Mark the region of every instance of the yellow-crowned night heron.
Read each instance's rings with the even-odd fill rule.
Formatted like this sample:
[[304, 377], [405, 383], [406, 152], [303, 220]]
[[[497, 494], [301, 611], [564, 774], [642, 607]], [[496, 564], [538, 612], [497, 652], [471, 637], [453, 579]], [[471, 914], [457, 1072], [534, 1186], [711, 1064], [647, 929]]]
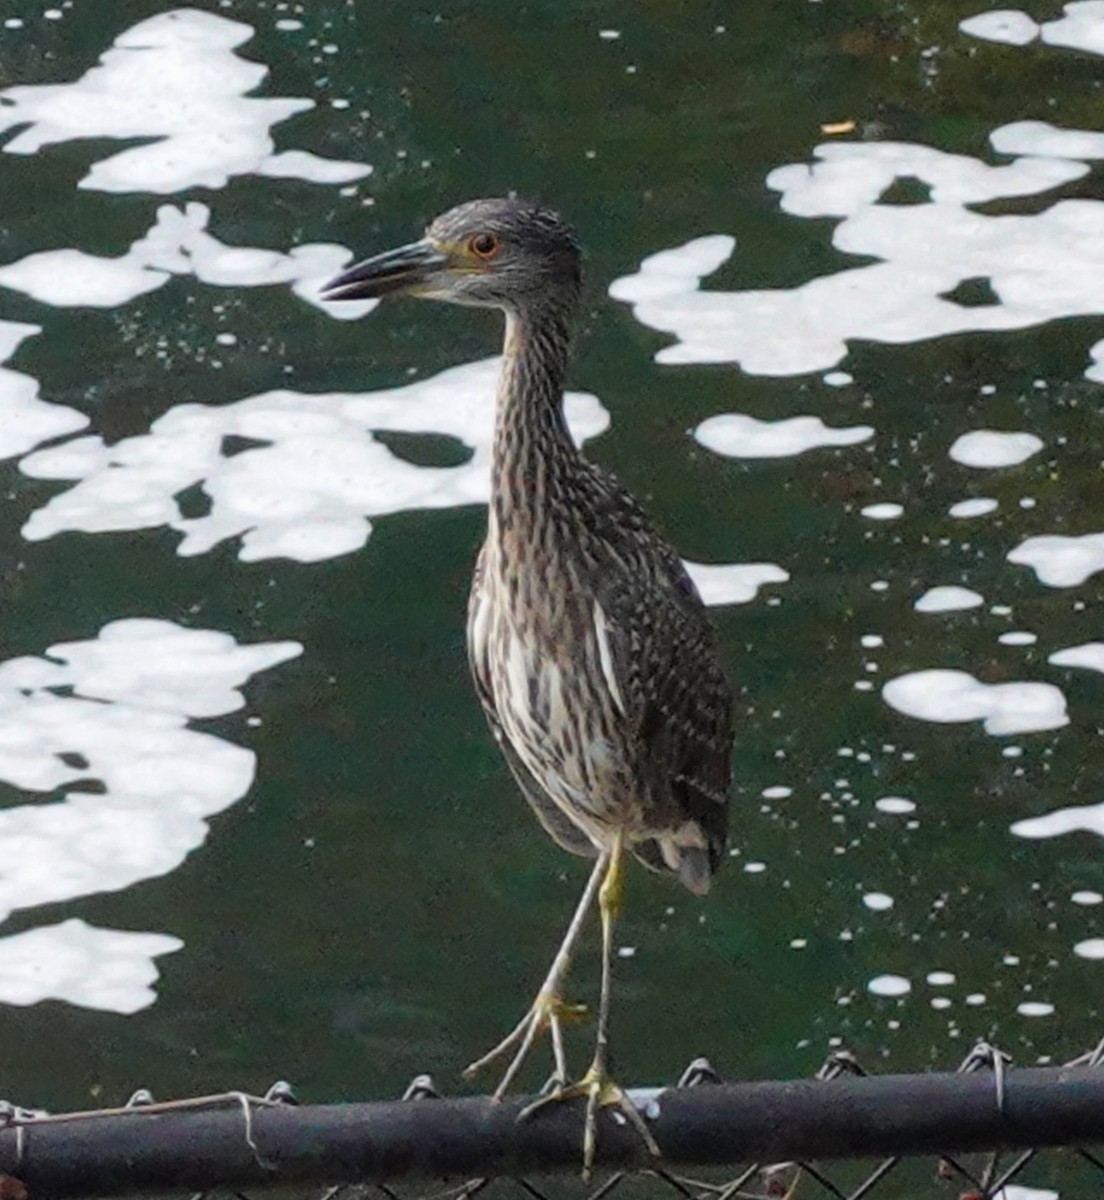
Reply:
[[[475, 685], [489, 724], [521, 789], [544, 828], [562, 848], [597, 860], [574, 917], [533, 1005], [515, 1029], [468, 1071], [515, 1051], [496, 1096], [506, 1091], [541, 1028], [551, 1029], [559, 1096], [586, 1094], [585, 1169], [592, 1163], [597, 1105], [620, 1103], [655, 1148], [635, 1113], [606, 1072], [613, 927], [619, 904], [623, 854], [627, 849], [651, 869], [674, 873], [693, 893], [706, 893], [726, 841], [731, 741], [731, 696], [700, 597], [675, 550], [656, 533], [634, 497], [578, 453], [562, 412], [571, 323], [580, 298], [580, 253], [574, 232], [555, 212], [515, 198], [466, 202], [436, 219], [422, 240], [359, 263], [328, 284], [324, 296], [337, 300], [397, 293], [501, 310], [507, 315], [503, 361], [497, 394], [488, 531], [476, 565], [468, 612], [468, 650]], [[560, 1020], [564, 1010], [561, 987], [579, 930], [597, 893], [602, 921], [603, 965], [596, 1048], [592, 1066], [579, 1084], [567, 1087]]]

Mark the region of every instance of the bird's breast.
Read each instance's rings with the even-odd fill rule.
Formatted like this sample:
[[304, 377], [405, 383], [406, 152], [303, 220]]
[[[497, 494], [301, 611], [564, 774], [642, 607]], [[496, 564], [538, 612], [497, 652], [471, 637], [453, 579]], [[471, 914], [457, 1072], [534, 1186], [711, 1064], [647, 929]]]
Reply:
[[625, 731], [619, 696], [608, 686], [608, 667], [596, 626], [594, 601], [575, 581], [563, 578], [547, 560], [541, 569], [519, 570], [517, 556], [488, 555], [468, 621], [473, 660], [482, 660], [502, 731], [526, 766], [560, 807], [575, 819], [616, 819], [615, 811], [631, 790], [624, 752]]

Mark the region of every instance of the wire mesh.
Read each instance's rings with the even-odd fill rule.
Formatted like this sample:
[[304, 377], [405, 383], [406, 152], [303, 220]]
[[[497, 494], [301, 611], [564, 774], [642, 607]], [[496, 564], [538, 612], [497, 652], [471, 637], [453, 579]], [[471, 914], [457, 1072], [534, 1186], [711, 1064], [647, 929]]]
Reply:
[[[930, 1195], [938, 1184], [954, 1200], [1031, 1200], [1056, 1193], [1023, 1187], [1024, 1174], [1038, 1165], [1044, 1149], [993, 1150], [980, 1154], [944, 1153], [934, 1162], [893, 1155], [873, 1163], [854, 1160], [732, 1163], [729, 1168], [686, 1172], [654, 1159], [643, 1167], [609, 1172], [588, 1182], [554, 1162], [523, 1174], [484, 1175], [446, 1184], [396, 1174], [385, 1182], [346, 1183], [332, 1186], [290, 1185], [280, 1180], [279, 1163], [267, 1161], [254, 1137], [255, 1112], [298, 1105], [292, 1086], [280, 1081], [260, 1097], [237, 1092], [158, 1103], [147, 1089], [140, 1089], [120, 1108], [51, 1115], [0, 1101], [0, 1136], [8, 1136], [0, 1161], [0, 1200], [62, 1200], [67, 1191], [34, 1178], [49, 1179], [49, 1163], [31, 1163], [27, 1151], [30, 1133], [54, 1125], [94, 1127], [98, 1119], [207, 1111], [230, 1106], [240, 1113], [239, 1137], [260, 1165], [273, 1168], [272, 1181], [262, 1192], [230, 1186], [193, 1193], [192, 1200], [258, 1200], [278, 1192], [302, 1200], [474, 1200], [644, 1200], [821, 1200], [865, 1200], [887, 1194], [892, 1181]], [[985, 1073], [992, 1083], [992, 1102], [999, 1113], [1006, 1109], [1008, 1056], [993, 1045], [978, 1043], [956, 1069], [962, 1077]], [[1076, 1144], [1056, 1151], [1053, 1134], [1045, 1154], [1049, 1164], [1061, 1153], [1066, 1174], [1076, 1165], [1085, 1175], [1079, 1194], [1099, 1194], [1104, 1187], [1104, 1157]], [[839, 1050], [827, 1059], [814, 1077], [822, 1083], [825, 1113], [834, 1103], [832, 1081], [867, 1074], [851, 1053]], [[676, 1084], [682, 1090], [724, 1083], [706, 1059], [696, 1059]], [[404, 1103], [422, 1105], [442, 1100], [430, 1076], [419, 1075], [401, 1097]], [[1104, 1063], [1104, 1040], [1066, 1066], [1097, 1069]], [[74, 1194], [131, 1194], [125, 1185], [109, 1193], [86, 1188]], [[176, 1191], [170, 1171], [163, 1190]], [[192, 1148], [184, 1141], [178, 1151], [186, 1156]], [[924, 1080], [922, 1074], [902, 1079]]]

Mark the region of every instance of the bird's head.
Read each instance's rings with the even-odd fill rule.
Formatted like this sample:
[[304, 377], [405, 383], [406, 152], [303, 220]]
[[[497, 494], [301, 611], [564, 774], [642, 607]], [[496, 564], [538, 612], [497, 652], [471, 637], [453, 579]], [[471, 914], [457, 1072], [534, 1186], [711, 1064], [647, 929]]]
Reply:
[[393, 293], [515, 312], [576, 302], [580, 286], [580, 252], [574, 231], [553, 211], [531, 201], [510, 198], [474, 200], [447, 211], [431, 224], [422, 239], [358, 263], [327, 284], [321, 294], [327, 300], [374, 298]]

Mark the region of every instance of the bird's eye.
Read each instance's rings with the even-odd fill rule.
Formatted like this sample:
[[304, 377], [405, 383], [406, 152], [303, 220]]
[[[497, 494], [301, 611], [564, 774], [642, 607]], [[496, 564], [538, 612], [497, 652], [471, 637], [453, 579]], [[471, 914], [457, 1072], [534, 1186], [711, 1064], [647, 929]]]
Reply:
[[470, 251], [475, 257], [485, 260], [489, 260], [495, 257], [501, 248], [500, 240], [495, 234], [484, 232], [475, 235], [469, 240], [468, 247]]

